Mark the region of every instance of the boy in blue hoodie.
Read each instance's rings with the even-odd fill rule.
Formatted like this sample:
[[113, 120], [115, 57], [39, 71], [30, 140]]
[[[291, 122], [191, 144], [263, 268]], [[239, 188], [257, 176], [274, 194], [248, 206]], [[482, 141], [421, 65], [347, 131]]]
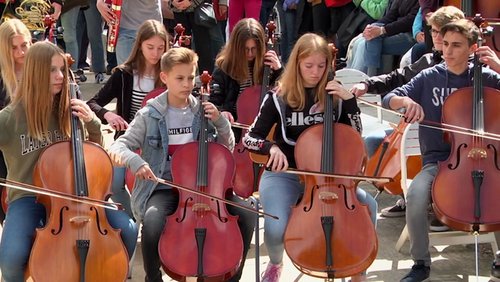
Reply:
[[[473, 70], [468, 61], [469, 56], [476, 51], [479, 30], [470, 20], [461, 19], [443, 26], [440, 32], [443, 37], [443, 56], [445, 63], [424, 70], [416, 76], [407, 84], [392, 91], [383, 98], [383, 105], [392, 109], [406, 108], [405, 117], [409, 123], [418, 122], [423, 120], [441, 122], [442, 106], [446, 97], [456, 90], [465, 87], [472, 86]], [[415, 178], [408, 189], [406, 218], [410, 240], [410, 252], [415, 263], [411, 270], [401, 281], [406, 282], [424, 281], [429, 277], [431, 260], [429, 246], [427, 208], [430, 202], [430, 193], [433, 181], [437, 173], [438, 163], [447, 159], [451, 150], [450, 145], [443, 140], [443, 131], [421, 127], [419, 127], [419, 135], [423, 164], [422, 170]], [[484, 86], [500, 89], [500, 75], [494, 71], [484, 68], [482, 75]]]

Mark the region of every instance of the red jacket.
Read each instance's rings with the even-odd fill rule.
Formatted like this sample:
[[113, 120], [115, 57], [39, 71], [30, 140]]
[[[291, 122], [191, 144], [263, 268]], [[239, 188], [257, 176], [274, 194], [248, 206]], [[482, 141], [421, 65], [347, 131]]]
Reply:
[[330, 8], [335, 7], [340, 7], [345, 5], [353, 1], [351, 0], [325, 0], [325, 5]]

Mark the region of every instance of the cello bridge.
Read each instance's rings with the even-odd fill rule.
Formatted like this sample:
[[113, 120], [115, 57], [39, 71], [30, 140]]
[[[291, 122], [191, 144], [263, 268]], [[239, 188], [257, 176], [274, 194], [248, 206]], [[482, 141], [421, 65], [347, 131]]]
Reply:
[[474, 160], [484, 159], [487, 158], [487, 153], [485, 149], [481, 148], [473, 148], [469, 151], [468, 156], [468, 158], [470, 158]]
[[194, 205], [193, 203], [192, 211], [195, 212], [199, 212], [199, 213], [203, 212], [207, 212], [211, 210], [209, 205], [204, 203], [195, 203]]
[[337, 200], [338, 199], [338, 195], [336, 193], [332, 192], [322, 191], [324, 192], [320, 192], [319, 195], [318, 194], [320, 200], [325, 202]]
[[83, 223], [87, 223], [91, 221], [90, 217], [86, 216], [74, 216], [76, 217], [72, 217], [70, 220], [71, 223], [81, 224]]

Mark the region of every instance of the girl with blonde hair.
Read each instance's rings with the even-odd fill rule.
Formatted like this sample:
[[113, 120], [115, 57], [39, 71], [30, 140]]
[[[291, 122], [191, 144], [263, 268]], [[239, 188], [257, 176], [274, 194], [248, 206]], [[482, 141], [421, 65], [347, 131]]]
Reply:
[[0, 24], [0, 55], [0, 72], [1, 76], [0, 85], [0, 109], [3, 108], [12, 97], [19, 81], [21, 77], [24, 64], [25, 53], [31, 44], [31, 34], [27, 27], [19, 19], [11, 19]]
[[[334, 116], [335, 122], [346, 124], [361, 132], [360, 110], [357, 105], [355, 96], [342, 87], [337, 81], [329, 79], [329, 67], [332, 61], [332, 52], [325, 39], [316, 34], [308, 33], [299, 38], [291, 52], [287, 65], [276, 90], [272, 91], [265, 97], [258, 116], [243, 139], [243, 144], [250, 150], [260, 154], [269, 155], [269, 160], [266, 166], [270, 169], [264, 171], [260, 179], [259, 187], [260, 199], [265, 212], [278, 216], [279, 220], [265, 218], [264, 231], [264, 241], [269, 255], [270, 261], [264, 273], [261, 282], [274, 282], [279, 281], [283, 265], [284, 235], [291, 211], [291, 207], [297, 204], [304, 192], [304, 184], [299, 180], [299, 176], [284, 172], [289, 168], [296, 168], [294, 153], [296, 141], [302, 132], [313, 125], [323, 123], [324, 115], [324, 101], [326, 95], [334, 95]], [[376, 219], [377, 204], [371, 195], [357, 187], [356, 193], [360, 202], [368, 205], [373, 223]], [[274, 141], [265, 140], [274, 124], [276, 124]]]
[[[4, 54], [0, 58], [0, 110], [6, 106], [14, 95], [19, 80], [21, 80], [24, 63], [25, 54], [31, 43], [31, 34], [27, 27], [19, 19], [12, 19], [5, 22], [0, 25], [0, 54]], [[6, 178], [7, 174], [7, 170], [4, 159], [3, 153], [0, 150], [0, 178]], [[5, 212], [0, 204], [0, 224], [2, 224], [5, 217]], [[0, 185], [0, 194], [3, 193], [3, 187]]]
[[[4, 152], [6, 162], [8, 166], [8, 179], [27, 184], [33, 184], [33, 173], [35, 165], [42, 150], [54, 142], [70, 138], [70, 119], [72, 114], [77, 116], [84, 122], [89, 136], [89, 140], [101, 144], [102, 138], [99, 121], [87, 105], [82, 100], [69, 98], [69, 75], [66, 57], [62, 50], [50, 42], [39, 42], [32, 45], [26, 55], [25, 66], [22, 77], [12, 102], [0, 112], [0, 149]], [[46, 211], [43, 205], [36, 201], [36, 196], [32, 193], [14, 189], [8, 189], [8, 200], [9, 208], [7, 212], [0, 244], [0, 266], [3, 281], [24, 281], [24, 273], [30, 254], [36, 229], [44, 226], [46, 222]], [[105, 211], [112, 227], [121, 229], [121, 236], [130, 254], [134, 250], [137, 237], [137, 228], [134, 222], [122, 211]]]

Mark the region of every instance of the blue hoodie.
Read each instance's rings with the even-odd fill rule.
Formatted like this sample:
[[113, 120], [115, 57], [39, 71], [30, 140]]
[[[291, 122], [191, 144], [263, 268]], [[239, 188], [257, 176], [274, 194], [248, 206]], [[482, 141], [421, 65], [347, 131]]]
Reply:
[[[407, 96], [423, 107], [426, 120], [440, 123], [442, 114], [442, 106], [446, 98], [456, 90], [465, 87], [473, 86], [473, 73], [472, 64], [470, 64], [468, 69], [459, 75], [449, 72], [444, 64], [438, 64], [433, 67], [423, 70], [408, 83], [389, 92], [383, 99], [383, 106], [388, 108], [390, 99], [395, 96]], [[443, 132], [440, 130], [432, 129], [421, 126], [419, 129], [420, 149], [422, 154], [423, 164], [433, 163], [446, 160], [451, 152], [450, 144], [446, 143], [443, 138]], [[500, 89], [500, 75], [489, 69], [483, 68], [483, 86]]]

